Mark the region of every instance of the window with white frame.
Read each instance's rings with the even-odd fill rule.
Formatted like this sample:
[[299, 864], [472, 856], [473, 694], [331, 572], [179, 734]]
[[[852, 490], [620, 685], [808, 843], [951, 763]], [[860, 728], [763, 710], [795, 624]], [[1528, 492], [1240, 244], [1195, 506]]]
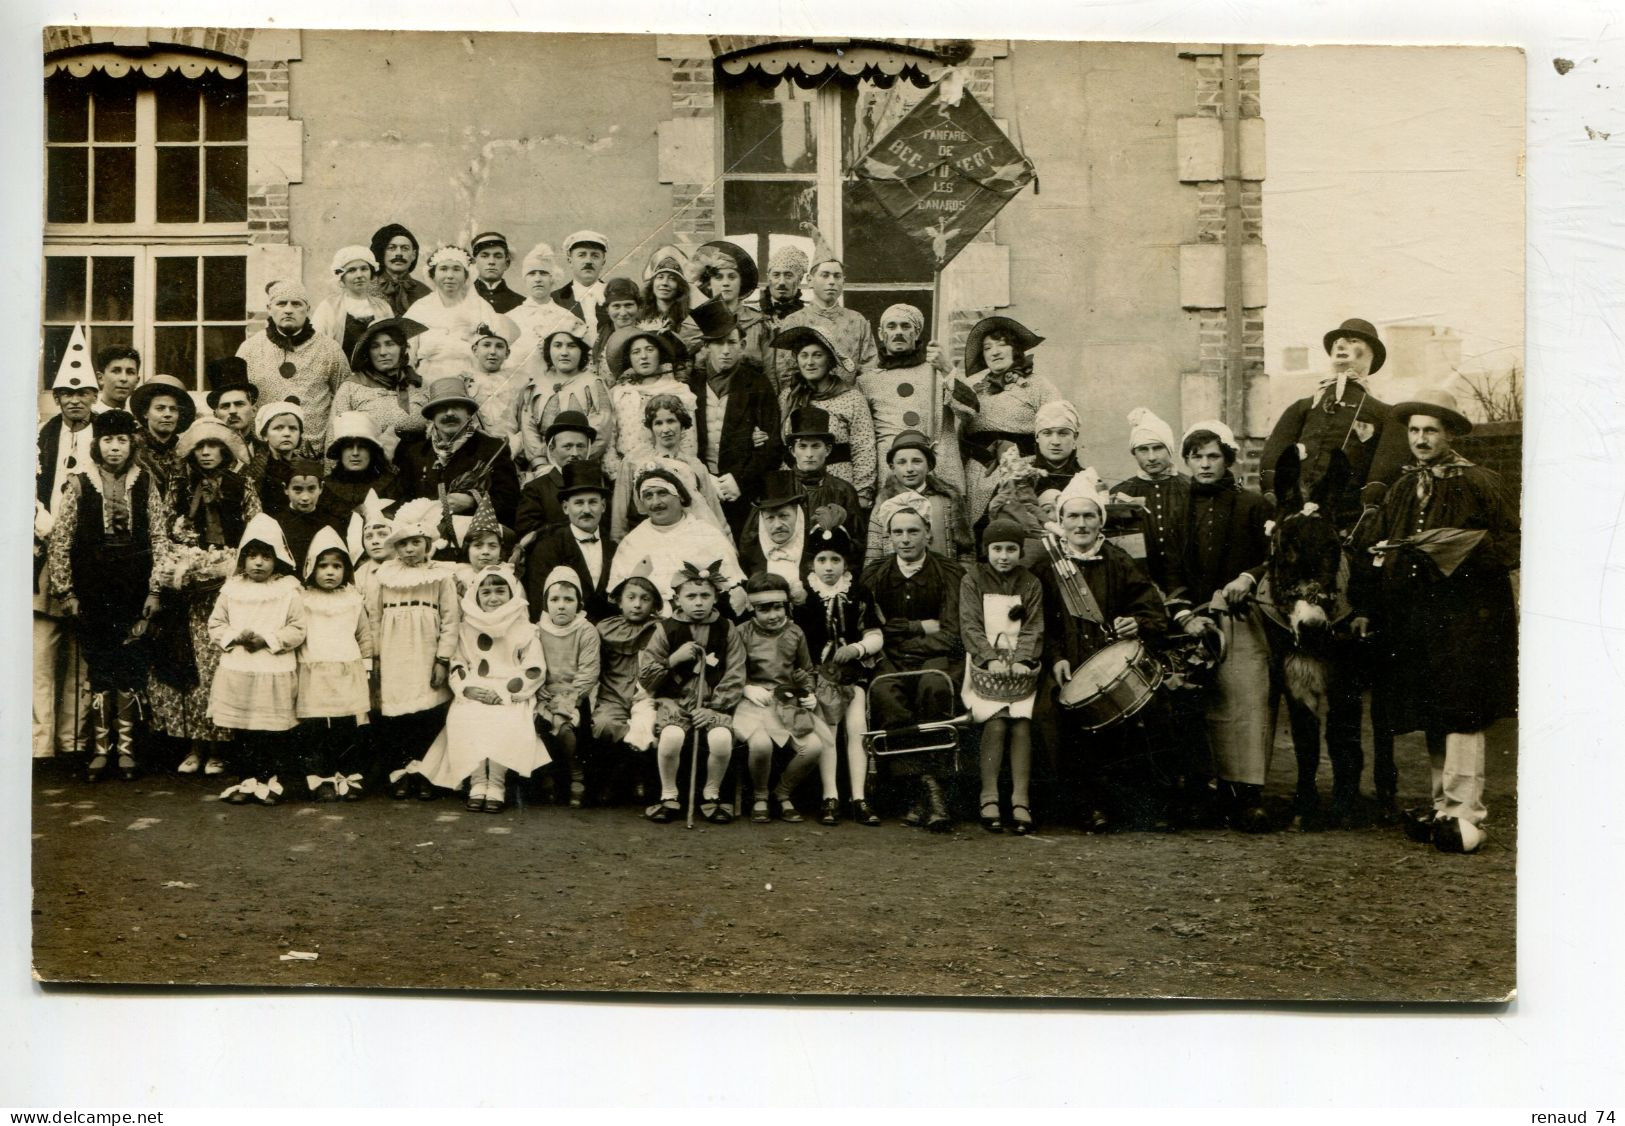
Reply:
[[166, 372], [200, 390], [207, 361], [233, 353], [244, 337], [247, 245], [247, 83], [240, 65], [188, 75], [172, 67], [153, 76], [132, 65], [116, 76], [106, 69], [58, 67], [46, 77], [46, 184], [42, 386], [47, 386], [75, 323], [86, 324], [93, 353], [111, 344], [131, 344], [143, 353], [143, 373]]
[[766, 81], [753, 70], [737, 77], [718, 68], [716, 76], [723, 160], [720, 207], [724, 232], [751, 252], [764, 271], [769, 255], [785, 236], [804, 237], [814, 225], [842, 255], [846, 266], [845, 304], [875, 322], [886, 307], [900, 300], [920, 307], [931, 324], [933, 263], [880, 207], [866, 185], [846, 173], [879, 137], [928, 92], [926, 79], [851, 77], [833, 67], [813, 79], [792, 71]]

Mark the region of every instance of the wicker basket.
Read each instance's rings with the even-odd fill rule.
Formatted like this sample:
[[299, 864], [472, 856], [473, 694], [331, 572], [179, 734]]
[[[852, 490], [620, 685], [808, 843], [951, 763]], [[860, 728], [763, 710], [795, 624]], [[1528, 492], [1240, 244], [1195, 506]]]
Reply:
[[978, 695], [990, 701], [1004, 703], [1013, 703], [1024, 699], [1035, 691], [1039, 674], [1037, 670], [1025, 673], [1005, 672], [994, 672], [970, 663], [969, 668], [970, 686]]

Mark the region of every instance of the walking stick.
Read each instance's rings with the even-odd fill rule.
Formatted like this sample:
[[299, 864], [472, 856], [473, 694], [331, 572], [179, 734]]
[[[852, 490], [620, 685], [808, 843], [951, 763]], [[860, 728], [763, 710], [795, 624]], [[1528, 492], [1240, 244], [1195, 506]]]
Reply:
[[[695, 826], [695, 816], [698, 766], [701, 755], [701, 742], [699, 725], [695, 723], [693, 733], [693, 742], [689, 783], [686, 828], [692, 830]], [[704, 680], [705, 668], [705, 653], [702, 645], [697, 659], [696, 711], [704, 707], [706, 685]]]

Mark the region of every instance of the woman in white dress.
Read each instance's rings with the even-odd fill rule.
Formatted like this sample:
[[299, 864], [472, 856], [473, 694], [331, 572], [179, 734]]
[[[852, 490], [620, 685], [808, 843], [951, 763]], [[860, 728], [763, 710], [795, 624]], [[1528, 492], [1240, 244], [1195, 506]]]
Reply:
[[416, 354], [413, 366], [426, 384], [444, 376], [463, 375], [471, 368], [471, 347], [479, 326], [494, 316], [492, 309], [474, 290], [470, 280], [472, 259], [460, 246], [442, 245], [431, 252], [427, 260], [427, 269], [433, 292], [412, 304], [404, 316], [425, 326], [425, 332], [414, 341]]

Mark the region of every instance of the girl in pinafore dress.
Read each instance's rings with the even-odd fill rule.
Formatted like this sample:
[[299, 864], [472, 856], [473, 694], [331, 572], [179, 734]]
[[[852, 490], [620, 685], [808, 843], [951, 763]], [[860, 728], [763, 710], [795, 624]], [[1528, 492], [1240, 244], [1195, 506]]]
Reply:
[[961, 696], [973, 719], [983, 725], [980, 744], [981, 825], [990, 832], [1003, 831], [998, 795], [999, 779], [1007, 746], [1012, 784], [1010, 809], [1013, 831], [1023, 835], [1033, 830], [1029, 790], [1031, 770], [1031, 724], [1037, 686], [1016, 702], [989, 700], [973, 690], [970, 665], [1000, 673], [1031, 674], [1040, 668], [1043, 633], [1042, 589], [1037, 578], [1020, 563], [1026, 535], [1018, 523], [996, 516], [983, 533], [983, 548], [988, 562], [971, 565], [962, 576], [960, 587], [960, 617], [967, 656], [967, 670]]
[[753, 617], [737, 629], [746, 649], [746, 685], [733, 713], [733, 733], [747, 743], [754, 796], [751, 819], [756, 824], [770, 821], [769, 787], [774, 749], [789, 744], [794, 752], [771, 795], [781, 820], [792, 823], [804, 821], [792, 802], [794, 790], [811, 769], [819, 767], [823, 788], [820, 821], [827, 825], [838, 824], [837, 765], [833, 732], [816, 709], [812, 661], [804, 632], [790, 620], [790, 586], [781, 575], [763, 571], [751, 576], [745, 587]]
[[304, 600], [307, 636], [298, 653], [298, 685], [296, 712], [299, 719], [299, 746], [307, 785], [316, 801], [359, 800], [368, 771], [366, 759], [370, 744], [360, 727], [370, 708], [369, 681], [375, 654], [373, 631], [362, 597], [354, 582], [350, 555], [331, 526], [318, 529], [307, 552]]
[[364, 596], [376, 633], [379, 656], [378, 673], [381, 720], [377, 734], [394, 799], [406, 799], [415, 791], [423, 801], [437, 796], [429, 779], [407, 771], [408, 764], [421, 758], [442, 727], [451, 693], [447, 685], [450, 662], [456, 646], [459, 611], [455, 582], [450, 570], [430, 563], [428, 558], [441, 508], [437, 502], [420, 498], [400, 506], [384, 546], [394, 549], [394, 557], [379, 564]]
[[1015, 443], [1024, 457], [1036, 454], [1034, 423], [1040, 406], [1061, 396], [1051, 380], [1034, 374], [1030, 352], [1045, 339], [1009, 317], [993, 316], [978, 322], [967, 335], [963, 369], [978, 400], [977, 413], [962, 423], [961, 430], [966, 451], [968, 515], [971, 525], [979, 523], [992, 495], [993, 444], [1001, 439]]
[[467, 807], [473, 812], [500, 813], [506, 806], [506, 772], [511, 769], [525, 777], [551, 760], [534, 724], [536, 699], [547, 671], [541, 644], [531, 624], [523, 589], [510, 567], [504, 564], [481, 569], [462, 602], [455, 660], [449, 673], [453, 697], [443, 728], [422, 760], [408, 767], [434, 785], [452, 788], [469, 781]]
[[545, 603], [536, 626], [545, 655], [546, 675], [536, 710], [550, 746], [554, 749], [568, 779], [569, 807], [581, 808], [586, 792], [582, 743], [590, 729], [585, 705], [589, 694], [598, 683], [600, 667], [600, 636], [586, 615], [577, 573], [569, 566], [557, 566], [547, 575], [544, 590]]
[[242, 780], [219, 795], [236, 805], [256, 799], [263, 805], [276, 805], [284, 789], [279, 779], [289, 749], [286, 735], [297, 723], [295, 703], [298, 676], [296, 653], [306, 636], [302, 591], [281, 528], [274, 519], [262, 513], [248, 523], [239, 546], [237, 572], [225, 581], [208, 620], [210, 639], [222, 653], [210, 690], [210, 719], [218, 726], [238, 733], [237, 760]]

